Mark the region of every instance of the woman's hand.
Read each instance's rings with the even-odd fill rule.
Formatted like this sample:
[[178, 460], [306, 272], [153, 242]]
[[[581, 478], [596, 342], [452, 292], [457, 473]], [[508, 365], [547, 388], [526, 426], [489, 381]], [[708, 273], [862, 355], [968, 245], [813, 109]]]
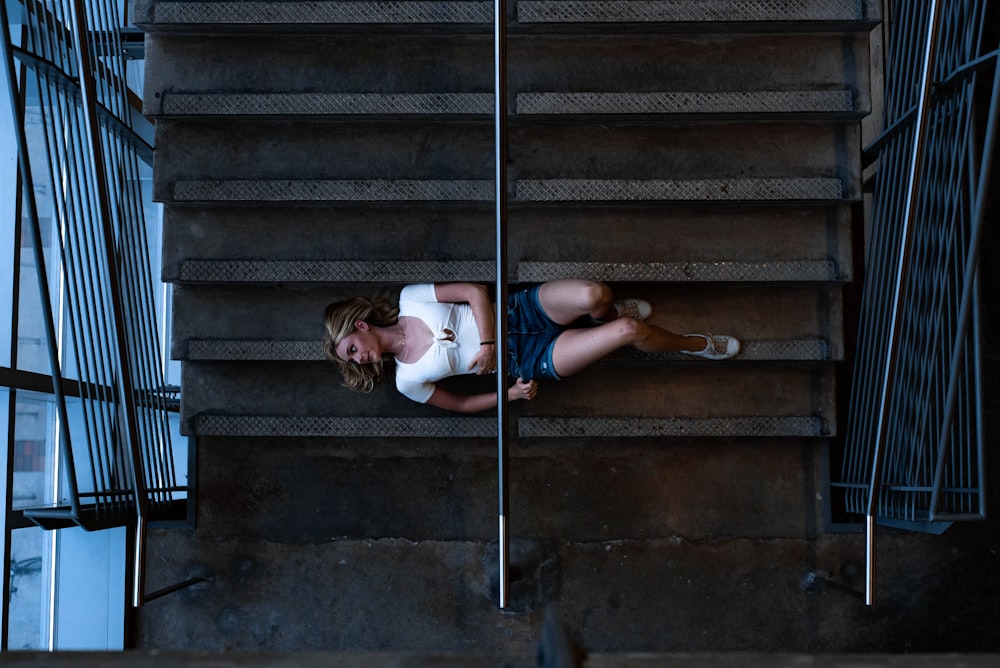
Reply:
[[496, 347], [493, 343], [480, 344], [479, 352], [472, 359], [468, 368], [470, 370], [476, 367], [478, 375], [482, 375], [492, 373], [497, 370]]
[[516, 382], [508, 390], [508, 401], [514, 401], [522, 399], [529, 400], [533, 399], [537, 395], [538, 387], [537, 382], [533, 380], [526, 381], [519, 377]]

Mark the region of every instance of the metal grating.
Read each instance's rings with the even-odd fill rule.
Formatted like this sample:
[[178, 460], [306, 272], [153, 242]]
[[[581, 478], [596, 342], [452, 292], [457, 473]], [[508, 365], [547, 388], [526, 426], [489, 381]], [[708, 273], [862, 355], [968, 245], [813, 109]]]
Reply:
[[178, 181], [174, 188], [174, 200], [179, 201], [246, 201], [250, 202], [313, 201], [389, 202], [394, 201], [492, 201], [494, 197], [493, 180], [299, 180], [289, 179], [267, 180], [234, 179], [230, 180], [216, 180]]
[[324, 359], [321, 342], [317, 340], [311, 341], [240, 340], [192, 340], [188, 342], [185, 360], [199, 361], [319, 361]]
[[493, 113], [493, 93], [248, 93], [166, 93], [163, 98], [162, 113], [168, 115], [446, 115], [487, 115]]
[[[321, 341], [230, 340], [190, 340], [187, 345], [187, 352], [184, 359], [206, 361], [319, 361], [324, 359]], [[804, 338], [806, 339], [744, 341], [742, 350], [739, 356], [739, 360], [824, 361], [830, 360], [830, 347], [827, 341], [821, 338]], [[639, 362], [692, 361], [691, 357], [676, 353], [644, 353], [629, 347], [606, 358], [607, 363], [624, 362]]]
[[759, 282], [825, 282], [847, 280], [838, 270], [836, 263], [830, 260], [802, 260], [797, 261], [747, 262], [732, 261], [688, 262], [609, 263], [599, 262], [521, 262], [518, 267], [517, 277], [520, 282], [542, 282], [563, 278], [578, 278], [601, 281], [618, 282], [729, 282], [736, 281]]
[[266, 2], [159, 2], [154, 5], [154, 22], [161, 24], [409, 24], [490, 23], [493, 19], [493, 2], [423, 1], [367, 1], [353, 2], [344, 1]]
[[343, 417], [321, 416], [286, 417], [201, 415], [196, 418], [196, 431], [199, 436], [258, 437], [319, 437], [450, 438], [462, 437], [475, 438], [496, 438], [496, 419], [487, 417], [459, 417], [437, 418], [415, 417]]
[[643, 180], [637, 179], [530, 179], [516, 181], [516, 199], [523, 201], [718, 201], [840, 200], [844, 195], [840, 179], [824, 178], [776, 178], [764, 179]]
[[516, 97], [517, 114], [672, 114], [695, 113], [795, 113], [814, 112], [821, 113], [850, 112], [854, 110], [853, 94], [845, 90], [822, 91], [760, 91], [714, 92], [555, 92], [520, 93]]
[[495, 275], [495, 264], [491, 261], [336, 261], [312, 260], [269, 261], [263, 260], [188, 260], [181, 263], [180, 282], [371, 282], [400, 283], [438, 281], [490, 281]]
[[[320, 416], [286, 417], [201, 415], [196, 418], [197, 436], [238, 437], [328, 437], [417, 438], [496, 438], [496, 420], [491, 417], [459, 417], [437, 418], [409, 417], [342, 417]], [[553, 438], [738, 437], [818, 437], [826, 435], [823, 419], [811, 417], [629, 418], [571, 418], [523, 417], [518, 420], [518, 436], [522, 438]]]
[[621, 437], [816, 437], [828, 435], [820, 418], [814, 417], [755, 417], [686, 418], [660, 418], [638, 417], [608, 418], [541, 418], [521, 417], [518, 422], [518, 436], [525, 438], [588, 438]]
[[517, 19], [523, 23], [542, 22], [582, 23], [591, 22], [740, 22], [763, 21], [856, 21], [864, 19], [861, 0], [583, 0], [539, 0], [517, 2]]

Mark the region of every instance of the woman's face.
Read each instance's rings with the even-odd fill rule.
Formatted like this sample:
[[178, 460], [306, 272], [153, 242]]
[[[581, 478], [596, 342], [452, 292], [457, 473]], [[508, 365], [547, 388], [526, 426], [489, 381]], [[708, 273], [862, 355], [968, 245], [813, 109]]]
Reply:
[[344, 361], [353, 361], [361, 365], [376, 363], [381, 359], [382, 352], [377, 338], [364, 321], [358, 321], [355, 331], [343, 338], [337, 345], [335, 349], [337, 356]]

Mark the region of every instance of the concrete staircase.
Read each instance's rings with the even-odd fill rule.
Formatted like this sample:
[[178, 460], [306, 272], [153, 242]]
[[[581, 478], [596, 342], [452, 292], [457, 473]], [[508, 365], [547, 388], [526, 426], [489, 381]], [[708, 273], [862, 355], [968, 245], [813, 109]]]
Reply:
[[[595, 614], [579, 588], [625, 550], [641, 550], [651, 561], [702, 563], [705, 555], [681, 543], [733, 541], [732, 559], [746, 559], [747, 540], [790, 541], [788, 569], [802, 571], [815, 546], [826, 439], [837, 434], [835, 373], [844, 356], [842, 289], [853, 279], [852, 210], [860, 200], [859, 120], [869, 111], [867, 35], [875, 10], [862, 0], [753, 0], [593, 2], [521, 0], [508, 4], [510, 165], [509, 274], [516, 285], [566, 277], [591, 277], [654, 303], [654, 322], [676, 331], [733, 333], [745, 341], [745, 353], [729, 363], [707, 363], [673, 356], [623, 353], [572, 379], [543, 387], [538, 400], [513, 404], [513, 524], [519, 565], [514, 609], [531, 612], [558, 598], [578, 625]], [[198, 439], [199, 536], [213, 536], [214, 548], [192, 547], [204, 562], [226, 563], [220, 541], [246, 553], [248, 544], [324, 545], [325, 559], [351, 560], [376, 540], [370, 569], [398, 566], [400, 539], [423, 566], [472, 583], [453, 605], [458, 616], [489, 606], [496, 511], [491, 452], [495, 421], [491, 416], [455, 416], [407, 401], [389, 383], [368, 396], [349, 393], [319, 352], [323, 307], [332, 300], [416, 281], [493, 281], [492, 2], [169, 2], [137, 0], [134, 20], [146, 33], [146, 113], [156, 118], [155, 198], [165, 203], [165, 279], [175, 284], [173, 355], [184, 362], [182, 410], [186, 432]], [[375, 642], [326, 632], [317, 647], [408, 648], [432, 631], [418, 627]], [[620, 614], [636, 621], [658, 608], [642, 590], [659, 573], [631, 582], [632, 602]], [[486, 642], [494, 623], [487, 616], [464, 629], [482, 648], [509, 649], [516, 641]], [[619, 646], [664, 649], [649, 628], [618, 640]], [[433, 610], [442, 594], [429, 584], [404, 596]], [[458, 390], [484, 390], [491, 380], [456, 379]], [[582, 640], [612, 650], [614, 643], [595, 631]], [[698, 649], [695, 628], [671, 636], [691, 635], [681, 649]], [[372, 623], [393, 627], [392, 617], [372, 612]], [[528, 623], [507, 617], [515, 636]], [[259, 641], [233, 631], [245, 649]], [[706, 572], [700, 597], [716, 586]]]

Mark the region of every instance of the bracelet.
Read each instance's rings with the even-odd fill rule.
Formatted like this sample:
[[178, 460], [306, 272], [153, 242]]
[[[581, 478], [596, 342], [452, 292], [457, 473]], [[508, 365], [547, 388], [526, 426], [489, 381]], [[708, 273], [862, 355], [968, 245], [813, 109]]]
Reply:
[[485, 340], [480, 342], [480, 346], [487, 345], [495, 345], [495, 341], [493, 340]]

